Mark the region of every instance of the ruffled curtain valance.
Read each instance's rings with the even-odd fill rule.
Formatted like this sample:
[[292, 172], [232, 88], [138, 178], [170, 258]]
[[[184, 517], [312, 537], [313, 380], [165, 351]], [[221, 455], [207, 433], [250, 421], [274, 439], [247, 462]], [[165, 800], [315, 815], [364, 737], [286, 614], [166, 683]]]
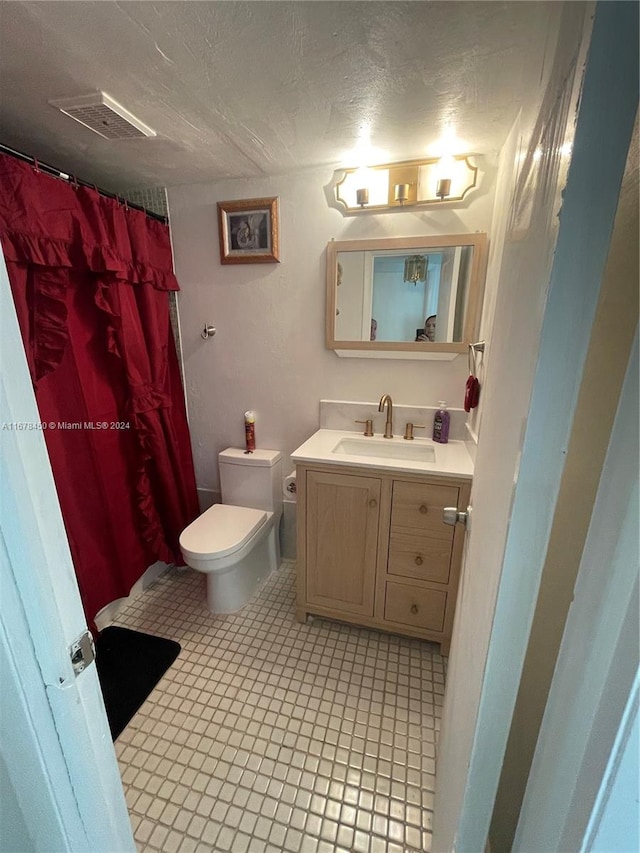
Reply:
[[[172, 268], [172, 256], [167, 226], [149, 218], [143, 213], [100, 195], [96, 190], [60, 180], [40, 172], [30, 165], [3, 154], [0, 158], [0, 240], [7, 263], [31, 266], [36, 272], [32, 285], [28, 335], [34, 346], [32, 370], [36, 381], [60, 364], [68, 340], [66, 299], [69, 282], [68, 271], [88, 273], [87, 281], [95, 287], [96, 304], [111, 313], [102, 292], [105, 287], [123, 280], [133, 285], [149, 285], [158, 291], [177, 291], [179, 287]], [[116, 349], [112, 332], [108, 330], [112, 352]]]
[[142, 212], [100, 195], [96, 190], [66, 182], [40, 172], [29, 164], [0, 154], [0, 234], [6, 259], [18, 262], [26, 261], [45, 266], [71, 267], [99, 273], [111, 273], [117, 279], [126, 279], [132, 283], [147, 283], [160, 290], [180, 290], [172, 267], [172, 256], [167, 227], [163, 223], [149, 218]]

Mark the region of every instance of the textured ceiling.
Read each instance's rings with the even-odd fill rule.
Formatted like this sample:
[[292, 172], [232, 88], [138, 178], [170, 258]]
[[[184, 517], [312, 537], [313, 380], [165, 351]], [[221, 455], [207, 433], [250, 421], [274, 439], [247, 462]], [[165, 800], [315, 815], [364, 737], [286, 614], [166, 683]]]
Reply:
[[[548, 25], [557, 3], [501, 2], [272, 2], [87, 2], [0, 2], [0, 141], [108, 188], [141, 187], [280, 173], [317, 166], [350, 165], [363, 129], [369, 128], [371, 144], [392, 161], [424, 155], [450, 123], [469, 151], [492, 154], [501, 147], [525, 94], [538, 83]], [[52, 108], [47, 100], [99, 91], [105, 91], [158, 133], [156, 139], [107, 141]]]

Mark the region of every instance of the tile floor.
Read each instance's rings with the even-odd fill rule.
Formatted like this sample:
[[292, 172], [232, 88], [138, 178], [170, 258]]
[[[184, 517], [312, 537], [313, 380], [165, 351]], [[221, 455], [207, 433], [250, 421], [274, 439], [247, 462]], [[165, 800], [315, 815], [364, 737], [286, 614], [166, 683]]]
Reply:
[[444, 661], [432, 644], [319, 619], [300, 625], [294, 618], [295, 566], [287, 561], [240, 614], [212, 618], [205, 606], [204, 577], [190, 569], [170, 571], [119, 615], [117, 624], [177, 640], [183, 647], [178, 658], [115, 744], [138, 850], [183, 853], [401, 853], [430, 850], [436, 742], [444, 688]]

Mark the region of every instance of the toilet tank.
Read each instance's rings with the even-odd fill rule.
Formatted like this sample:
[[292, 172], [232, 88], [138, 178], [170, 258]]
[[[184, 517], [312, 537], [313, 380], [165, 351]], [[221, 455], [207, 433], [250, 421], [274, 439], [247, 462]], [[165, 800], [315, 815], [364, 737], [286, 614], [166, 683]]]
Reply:
[[282, 512], [282, 478], [281, 455], [279, 451], [258, 449], [250, 454], [239, 448], [228, 448], [220, 453], [218, 458], [221, 487], [222, 504], [261, 509], [276, 513], [279, 518]]

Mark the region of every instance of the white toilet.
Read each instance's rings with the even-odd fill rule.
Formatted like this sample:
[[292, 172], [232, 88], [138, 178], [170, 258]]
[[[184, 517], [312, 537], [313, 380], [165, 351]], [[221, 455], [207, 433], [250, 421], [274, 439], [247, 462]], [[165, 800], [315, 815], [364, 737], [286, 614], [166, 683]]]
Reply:
[[248, 602], [262, 581], [279, 566], [279, 526], [282, 513], [282, 488], [281, 455], [278, 451], [257, 450], [249, 454], [238, 448], [229, 448], [218, 454], [222, 504], [213, 505], [195, 520], [182, 532], [179, 542], [185, 562], [190, 567], [207, 575], [207, 601], [209, 610], [215, 614], [236, 612]]

